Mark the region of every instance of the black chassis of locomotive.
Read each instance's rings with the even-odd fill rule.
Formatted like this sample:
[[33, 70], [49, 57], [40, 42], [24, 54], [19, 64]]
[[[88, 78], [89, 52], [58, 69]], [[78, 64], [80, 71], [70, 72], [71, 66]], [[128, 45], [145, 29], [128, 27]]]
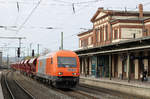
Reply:
[[57, 88], [65, 88], [63, 89], [67, 88], [67, 89], [71, 88], [75, 88], [79, 83], [79, 77], [67, 76], [56, 76], [58, 77], [54, 77], [52, 80], [52, 85]]

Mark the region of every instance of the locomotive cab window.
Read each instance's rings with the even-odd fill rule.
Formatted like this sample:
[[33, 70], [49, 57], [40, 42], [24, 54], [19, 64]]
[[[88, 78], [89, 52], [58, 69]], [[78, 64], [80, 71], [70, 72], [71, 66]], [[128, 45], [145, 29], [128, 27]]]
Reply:
[[77, 58], [71, 57], [59, 57], [57, 58], [58, 62], [58, 67], [76, 67], [77, 66], [76, 59]]

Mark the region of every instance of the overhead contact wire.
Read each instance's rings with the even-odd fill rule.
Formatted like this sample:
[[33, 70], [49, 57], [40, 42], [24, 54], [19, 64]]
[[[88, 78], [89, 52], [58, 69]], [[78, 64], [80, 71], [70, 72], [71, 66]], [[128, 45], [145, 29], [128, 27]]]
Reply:
[[32, 15], [34, 12], [38, 7], [42, 1], [43, 0], [40, 0], [37, 5], [33, 8], [31, 12], [25, 20], [20, 26], [16, 33], [16, 35], [19, 31], [19, 30], [23, 29], [22, 28], [26, 23]]

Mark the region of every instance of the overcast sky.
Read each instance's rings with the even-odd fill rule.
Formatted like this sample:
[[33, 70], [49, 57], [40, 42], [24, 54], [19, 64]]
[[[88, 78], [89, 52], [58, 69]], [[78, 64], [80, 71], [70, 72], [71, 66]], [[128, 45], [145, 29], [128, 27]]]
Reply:
[[[98, 8], [99, 7], [104, 7], [104, 9], [108, 9], [125, 10], [126, 7], [128, 11], [129, 10], [139, 10], [135, 8], [137, 8], [139, 3], [143, 3], [144, 5], [144, 10], [149, 10], [150, 8], [150, 1], [146, 0], [40, 0], [42, 1], [40, 4], [27, 21], [22, 27], [19, 31], [20, 32], [12, 31], [11, 29], [17, 30], [24, 22], [31, 12], [35, 7], [38, 4], [39, 0], [0, 0], [0, 25], [3, 26], [8, 26], [8, 29], [0, 28], [0, 36], [10, 36], [25, 37], [28, 39], [22, 40], [22, 47], [26, 47], [23, 50], [27, 56], [27, 48], [29, 48], [31, 43], [32, 43], [32, 48], [36, 50], [37, 48], [37, 44], [40, 44], [40, 48], [42, 52], [42, 49], [47, 48], [53, 51], [58, 50], [60, 45], [60, 36], [61, 32], [64, 32], [64, 49], [73, 50], [79, 49], [78, 48], [78, 38], [76, 35], [80, 32], [85, 31], [79, 28], [84, 28], [88, 29], [92, 28], [92, 24], [90, 20]], [[0, 47], [6, 46], [11, 47], [18, 47], [18, 40], [8, 40], [0, 39]], [[5, 50], [4, 55], [10, 54], [8, 55], [13, 56], [15, 55], [15, 50], [13, 49], [3, 49]], [[9, 26], [17, 26], [17, 28], [9, 28]], [[46, 27], [52, 27], [55, 29], [46, 29]], [[17, 6], [17, 1], [18, 3], [18, 9]], [[74, 8], [73, 6], [74, 3]]]

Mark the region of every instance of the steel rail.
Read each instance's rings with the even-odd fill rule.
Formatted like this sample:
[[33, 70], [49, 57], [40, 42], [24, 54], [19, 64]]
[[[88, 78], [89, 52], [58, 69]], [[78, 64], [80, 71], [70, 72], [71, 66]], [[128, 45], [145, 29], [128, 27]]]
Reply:
[[[30, 97], [32, 98], [30, 99], [35, 99], [33, 95], [30, 94], [25, 88], [20, 85], [22, 84], [20, 84], [15, 80], [14, 79], [15, 84], [26, 94]], [[7, 81], [7, 77], [10, 71], [6, 73], [8, 74], [5, 75], [5, 82], [8, 90], [10, 94], [12, 99], [16, 99], [12, 92], [10, 87]]]
[[14, 80], [17, 85], [28, 95], [33, 99], [35, 99], [34, 96], [29, 93], [22, 85], [17, 82], [17, 80]]
[[99, 99], [97, 97], [90, 95], [79, 90], [74, 90], [74, 93], [80, 94], [87, 97], [93, 99], [91, 98], [95, 99]]
[[120, 92], [113, 90], [99, 87], [97, 87], [93, 85], [94, 86], [85, 84], [80, 84], [79, 87], [83, 88], [81, 87], [86, 88], [90, 90], [94, 90], [98, 92], [105, 93], [103, 94], [108, 94], [113, 96], [117, 96], [118, 98], [118, 99], [122, 98], [120, 99], [148, 99], [146, 97], [138, 96], [133, 95]]
[[10, 71], [9, 72], [8, 71], [6, 75], [5, 73], [4, 79], [5, 83], [10, 94], [12, 99], [16, 99], [15, 98], [8, 84], [6, 76], [7, 76]]
[[[74, 90], [74, 89], [69, 89], [70, 90], [70, 92], [66, 92], [60, 89], [57, 89], [57, 88], [51, 88], [52, 90], [54, 90], [70, 97], [69, 97], [78, 98], [78, 95], [82, 95], [83, 97], [86, 97], [91, 99], [99, 99], [96, 97], [82, 92], [80, 91]], [[75, 95], [75, 94], [77, 94]], [[50, 88], [50, 87], [49, 87]], [[77, 95], [77, 96], [76, 95]]]

